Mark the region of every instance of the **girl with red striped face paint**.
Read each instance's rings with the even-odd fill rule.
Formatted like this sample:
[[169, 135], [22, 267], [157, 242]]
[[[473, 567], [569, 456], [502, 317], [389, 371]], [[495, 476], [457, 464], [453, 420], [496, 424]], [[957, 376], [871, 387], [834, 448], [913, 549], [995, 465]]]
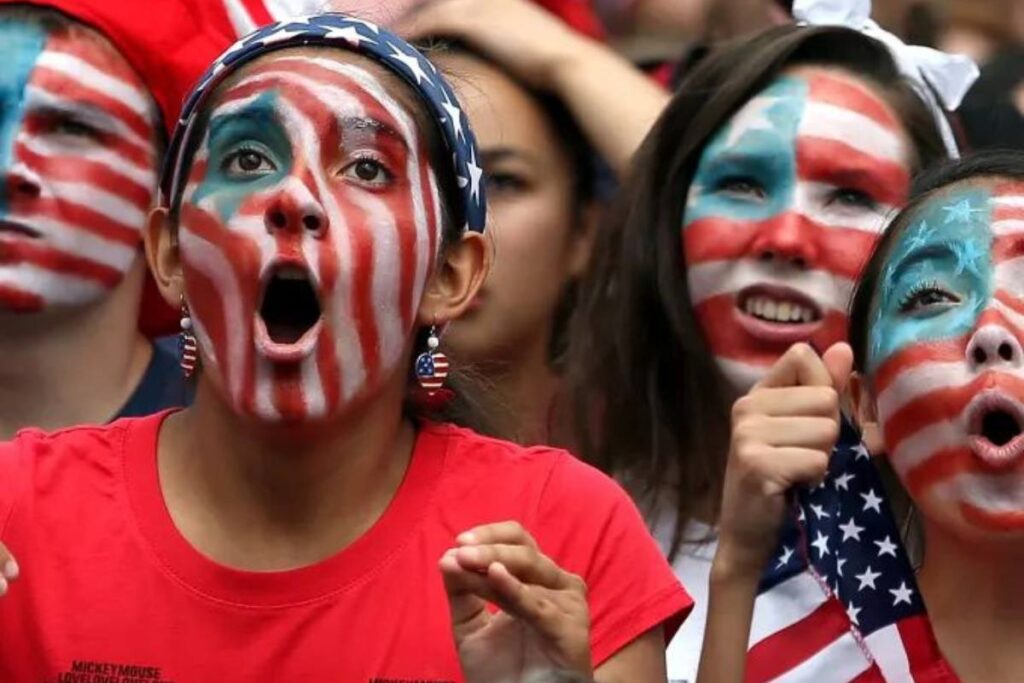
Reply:
[[441, 210], [437, 178], [430, 167], [427, 143], [407, 109], [385, 86], [386, 77], [358, 61], [347, 63], [306, 52], [277, 53], [243, 70], [225, 86], [211, 106], [205, 135], [197, 150], [181, 201], [179, 243], [188, 301], [206, 366], [235, 411], [267, 422], [320, 420], [346, 411], [403, 371], [418, 305], [437, 256], [441, 238]]
[[887, 46], [859, 32], [833, 26], [779, 27], [713, 53], [689, 75], [641, 147], [620, 213], [596, 238], [591, 276], [584, 284], [579, 301], [570, 374], [576, 380], [577, 428], [583, 457], [628, 480], [648, 506], [650, 523], [685, 584], [701, 592], [699, 617], [686, 625], [668, 648], [669, 678], [690, 681], [697, 673], [730, 437], [730, 407], [794, 344], [807, 341], [823, 349], [847, 337], [846, 309], [861, 269], [891, 213], [906, 200], [911, 173], [947, 155], [936, 118], [901, 73]]

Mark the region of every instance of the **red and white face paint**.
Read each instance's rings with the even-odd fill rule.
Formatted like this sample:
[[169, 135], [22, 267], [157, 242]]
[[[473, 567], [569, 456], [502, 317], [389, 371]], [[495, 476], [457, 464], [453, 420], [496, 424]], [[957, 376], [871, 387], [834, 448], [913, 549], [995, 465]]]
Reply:
[[206, 368], [217, 375], [221, 388], [236, 411], [269, 422], [314, 420], [336, 415], [381, 385], [388, 376], [402, 369], [419, 302], [439, 249], [440, 199], [425, 144], [412, 117], [369, 70], [327, 58], [284, 52], [256, 62], [219, 95], [185, 187], [181, 212], [180, 241], [187, 296]]
[[147, 89], [124, 59], [101, 36], [81, 26], [52, 34], [35, 22], [2, 18], [0, 13], [0, 37], [5, 47], [4, 65], [0, 66], [0, 168], [3, 185], [0, 201], [0, 311], [37, 312], [55, 307], [80, 306], [96, 301], [117, 286], [140, 253], [142, 230], [155, 193], [157, 159], [154, 144], [157, 116]]
[[898, 118], [878, 95], [856, 78], [830, 69], [802, 68], [782, 77], [744, 105], [706, 146], [692, 182], [683, 219], [684, 251], [691, 301], [713, 354], [737, 391], [747, 391], [794, 342], [811, 341], [823, 348], [846, 338], [848, 305], [855, 282], [890, 213], [907, 199], [910, 153]]
[[970, 186], [940, 195], [927, 202], [893, 248], [882, 274], [870, 331], [869, 371], [886, 450], [904, 485], [928, 519], [965, 533], [1024, 533], [1024, 263], [1024, 183], [1002, 182], [985, 186]]

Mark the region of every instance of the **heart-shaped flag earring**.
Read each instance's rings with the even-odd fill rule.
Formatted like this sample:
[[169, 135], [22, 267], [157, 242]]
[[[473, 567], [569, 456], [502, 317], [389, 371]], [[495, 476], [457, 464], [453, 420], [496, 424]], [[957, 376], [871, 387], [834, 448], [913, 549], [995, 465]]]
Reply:
[[436, 326], [431, 326], [427, 340], [428, 350], [418, 356], [415, 363], [415, 372], [418, 383], [429, 397], [441, 391], [449, 372], [450, 364], [448, 358], [438, 350], [440, 343]]

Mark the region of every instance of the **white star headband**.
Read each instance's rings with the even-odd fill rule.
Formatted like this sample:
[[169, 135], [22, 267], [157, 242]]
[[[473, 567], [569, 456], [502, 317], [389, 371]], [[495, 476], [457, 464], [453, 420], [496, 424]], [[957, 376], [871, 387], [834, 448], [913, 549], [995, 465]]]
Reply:
[[461, 200], [458, 214], [464, 221], [466, 230], [483, 232], [486, 220], [486, 204], [478, 151], [474, 135], [452, 89], [429, 60], [408, 43], [394, 34], [369, 22], [337, 13], [329, 13], [310, 17], [298, 17], [268, 25], [239, 40], [218, 58], [203, 76], [186, 101], [170, 143], [161, 181], [162, 201], [168, 205], [178, 197], [186, 181], [185, 155], [205, 101], [228, 76], [242, 66], [269, 52], [290, 47], [319, 45], [352, 51], [369, 57], [398, 76], [417, 93], [437, 127], [450, 154]]
[[959, 151], [955, 137], [943, 110], [953, 111], [960, 106], [963, 98], [979, 75], [978, 67], [968, 56], [948, 54], [928, 47], [907, 45], [898, 37], [882, 28], [870, 18], [872, 0], [794, 0], [793, 15], [800, 25], [838, 25], [853, 29], [884, 44], [888, 49], [901, 73], [915, 84], [921, 96], [932, 112], [951, 158], [959, 158]]

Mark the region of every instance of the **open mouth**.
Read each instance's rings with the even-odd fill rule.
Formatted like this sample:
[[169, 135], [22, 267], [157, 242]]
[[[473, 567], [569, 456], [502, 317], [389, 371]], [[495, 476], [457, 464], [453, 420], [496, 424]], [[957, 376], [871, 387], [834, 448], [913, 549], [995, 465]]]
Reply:
[[271, 266], [265, 275], [263, 293], [259, 310], [256, 316], [256, 336], [258, 345], [266, 356], [272, 360], [285, 362], [298, 360], [311, 353], [322, 319], [322, 309], [313, 276], [303, 264], [288, 263]]
[[0, 236], [7, 235], [12, 235], [36, 239], [42, 236], [40, 233], [34, 229], [22, 223], [6, 220], [0, 220]]
[[810, 336], [823, 320], [822, 309], [812, 300], [801, 292], [788, 287], [773, 285], [756, 285], [741, 290], [736, 297], [736, 306], [741, 322], [750, 333], [757, 337], [791, 343], [804, 340]]
[[972, 400], [967, 409], [968, 421], [969, 443], [972, 451], [984, 464], [997, 469], [1012, 466], [1024, 455], [1024, 407], [1017, 401], [1008, 397], [1003, 393], [988, 391], [979, 395]]

